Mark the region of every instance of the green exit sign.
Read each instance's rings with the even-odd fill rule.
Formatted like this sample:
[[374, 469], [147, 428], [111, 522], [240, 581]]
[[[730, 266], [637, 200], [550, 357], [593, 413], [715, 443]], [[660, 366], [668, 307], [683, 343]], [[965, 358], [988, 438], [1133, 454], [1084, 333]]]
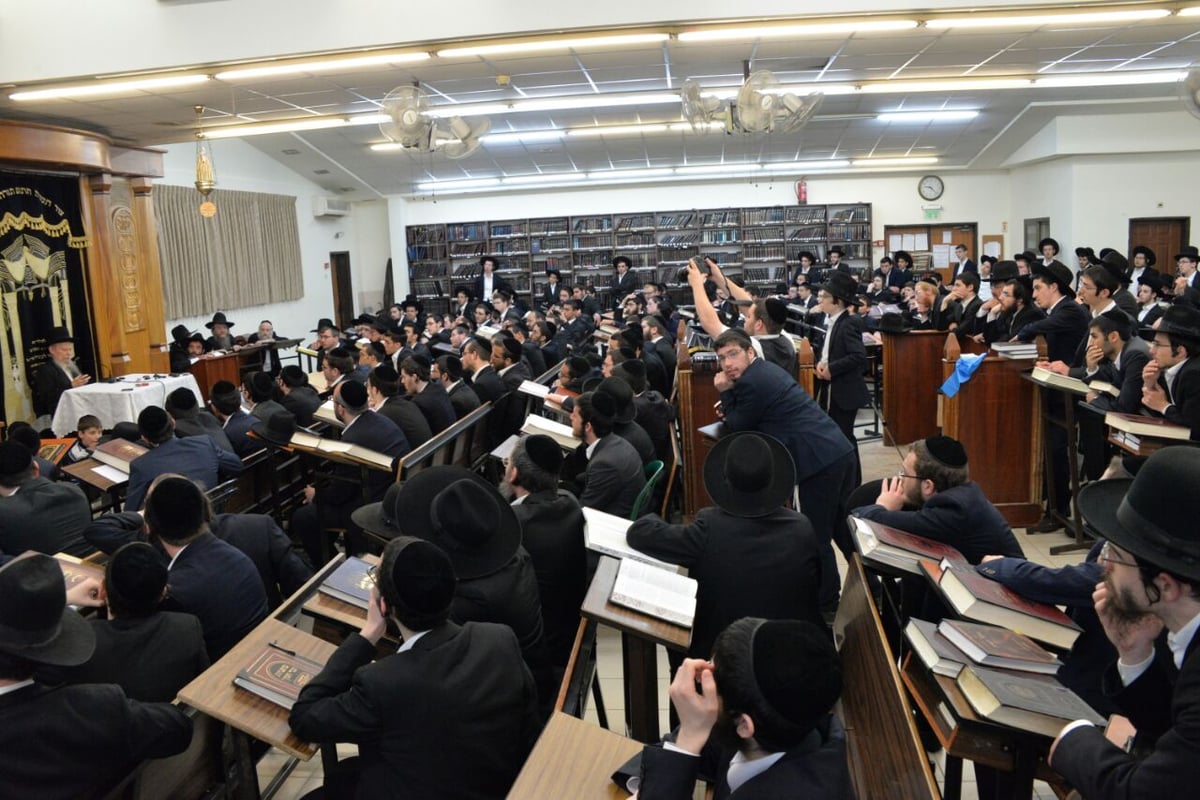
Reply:
[[938, 208], [928, 208], [924, 210], [924, 218], [928, 220], [936, 220], [940, 219], [942, 209]]

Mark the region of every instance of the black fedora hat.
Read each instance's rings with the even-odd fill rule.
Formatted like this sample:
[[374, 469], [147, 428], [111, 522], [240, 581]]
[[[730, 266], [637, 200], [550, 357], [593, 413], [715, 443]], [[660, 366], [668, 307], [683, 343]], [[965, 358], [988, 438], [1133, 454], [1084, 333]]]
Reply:
[[840, 246], [836, 245], [828, 248], [827, 254], [835, 254], [835, 253], [841, 257], [845, 255], [844, 249]]
[[1031, 270], [1033, 277], [1040, 277], [1046, 281], [1057, 285], [1061, 293], [1068, 297], [1074, 297], [1076, 291], [1072, 288], [1073, 276], [1069, 268], [1056, 261], [1044, 266], [1040, 261], [1033, 264]]
[[1139, 286], [1143, 285], [1148, 286], [1157, 297], [1162, 298], [1166, 298], [1166, 284], [1161, 274], [1155, 271], [1146, 270], [1140, 275], [1137, 282]]
[[0, 569], [0, 652], [37, 663], [58, 666], [74, 666], [84, 663], [91, 657], [95, 647], [95, 637], [90, 624], [79, 615], [66, 607], [66, 586], [61, 568], [56, 560], [47, 555], [34, 553], [18, 557]]
[[172, 328], [171, 333], [173, 341], [182, 344], [186, 343], [190, 337], [191, 333], [185, 325], [180, 324]]
[[1190, 245], [1183, 248], [1180, 253], [1175, 256], [1175, 260], [1177, 261], [1182, 258], [1187, 258], [1193, 262], [1200, 262], [1200, 253], [1196, 246]]
[[897, 266], [902, 259], [908, 263], [908, 268], [911, 268], [914, 263], [912, 255], [908, 251], [898, 250], [893, 253], [893, 258]]
[[381, 538], [392, 539], [402, 534], [396, 516], [396, 501], [403, 486], [401, 483], [392, 483], [388, 488], [381, 502], [365, 504], [352, 512], [351, 516], [354, 523], [364, 530]]
[[1117, 281], [1120, 285], [1127, 285], [1129, 282], [1129, 263], [1127, 258], [1122, 254], [1116, 250], [1112, 250], [1100, 261], [1100, 265], [1108, 271]]
[[1041, 240], [1038, 245], [1038, 252], [1042, 252], [1046, 245], [1050, 245], [1053, 249], [1056, 256], [1061, 250], [1059, 243], [1054, 238], [1046, 237]]
[[1090, 263], [1096, 263], [1098, 260], [1097, 256], [1093, 248], [1089, 247], [1075, 247], [1075, 255], [1078, 257], [1086, 257]]
[[999, 260], [994, 263], [986, 280], [992, 283], [1004, 283], [1010, 280], [1015, 279], [1019, 276], [1019, 269], [1015, 261], [1011, 260]]
[[824, 290], [834, 297], [849, 304], [857, 305], [859, 301], [857, 297], [858, 291], [857, 281], [851, 275], [838, 271], [831, 271], [827, 277], [825, 282], [819, 286], [817, 290]]
[[1200, 527], [1195, 524], [1200, 515], [1200, 492], [1178, 492], [1179, 487], [1200, 485], [1200, 450], [1188, 447], [1167, 447], [1152, 454], [1133, 479], [1113, 479], [1094, 482], [1079, 491], [1078, 506], [1087, 523], [1103, 538], [1161, 569], [1200, 582]]
[[1137, 255], [1141, 255], [1145, 257], [1147, 266], [1152, 266], [1156, 264], [1156, 255], [1154, 251], [1145, 245], [1136, 245], [1131, 252], [1131, 256], [1136, 257]]
[[1142, 331], [1152, 334], [1161, 333], [1182, 337], [1193, 340], [1200, 341], [1200, 310], [1189, 304], [1176, 303], [1165, 309], [1158, 322], [1157, 327], [1143, 326]]
[[205, 327], [211, 330], [216, 324], [223, 324], [230, 328], [236, 324], [228, 320], [223, 312], [216, 312], [210, 322], [205, 323]]
[[894, 312], [886, 312], [879, 318], [878, 329], [881, 332], [896, 333], [907, 333], [912, 329], [911, 320], [907, 315]]
[[616, 411], [614, 421], [622, 423], [631, 422], [635, 419], [636, 409], [632, 387], [627, 381], [619, 377], [609, 377], [601, 380], [595, 388], [596, 391], [604, 392], [613, 400]]
[[774, 437], [752, 431], [744, 431], [721, 438], [713, 447], [704, 463], [703, 470], [704, 485], [715, 504], [725, 511], [736, 516], [751, 518], [765, 516], [783, 505], [792, 494], [795, 483], [795, 467], [787, 448]]
[[293, 436], [298, 428], [295, 415], [288, 411], [278, 411], [270, 416], [267, 420], [255, 422], [251, 427], [251, 431], [258, 438], [270, 445], [276, 447], [284, 447], [289, 445]]
[[46, 337], [46, 345], [50, 346], [55, 344], [74, 341], [67, 327], [63, 326], [54, 326], [49, 332]]
[[521, 527], [516, 515], [493, 485], [477, 474], [458, 466], [437, 466], [422, 470], [404, 482], [395, 498], [395, 517], [402, 533], [432, 541], [448, 553], [460, 580], [477, 578], [497, 572], [514, 557], [521, 543]]
[[318, 332], [323, 329], [328, 328], [336, 328], [336, 327], [330, 318], [320, 318], [316, 327], [309, 332]]

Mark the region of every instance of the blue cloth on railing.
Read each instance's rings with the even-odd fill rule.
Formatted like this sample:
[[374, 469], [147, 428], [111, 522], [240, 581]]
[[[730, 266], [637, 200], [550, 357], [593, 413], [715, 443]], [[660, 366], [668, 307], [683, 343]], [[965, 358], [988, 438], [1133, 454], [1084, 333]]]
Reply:
[[983, 362], [986, 354], [961, 354], [956, 363], [954, 372], [947, 378], [941, 387], [942, 393], [947, 397], [954, 397], [962, 384], [968, 382], [973, 374]]

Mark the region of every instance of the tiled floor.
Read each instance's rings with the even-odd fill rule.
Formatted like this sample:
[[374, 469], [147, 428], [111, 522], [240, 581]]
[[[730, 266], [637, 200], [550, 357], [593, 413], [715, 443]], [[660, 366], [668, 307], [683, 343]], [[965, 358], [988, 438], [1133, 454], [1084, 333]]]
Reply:
[[[619, 634], [609, 629], [599, 628], [597, 649], [597, 667], [609, 724], [614, 730], [621, 731], [624, 723], [624, 704]], [[885, 447], [880, 440], [860, 442], [864, 482], [896, 474], [902, 460], [902, 453], [895, 448]], [[1017, 539], [1029, 559], [1043, 564], [1057, 566], [1075, 563], [1082, 559], [1082, 553], [1050, 556], [1049, 548], [1069, 541], [1063, 533], [1028, 536], [1022, 528], [1016, 532]], [[280, 800], [292, 800], [321, 785], [322, 771], [319, 757], [309, 762], [300, 762], [284, 781], [276, 796]], [[659, 647], [659, 681], [660, 729], [667, 730], [668, 704], [667, 689], [670, 679], [665, 650]], [[264, 788], [287, 760], [280, 752], [272, 751], [258, 763], [260, 786]], [[973, 771], [969, 764], [963, 768], [962, 800], [978, 800]], [[1033, 800], [1051, 800], [1055, 795], [1045, 783], [1037, 782]], [[940, 784], [943, 779], [944, 752], [934, 758], [935, 771]], [[354, 746], [339, 745], [339, 756], [344, 757], [355, 753]], [[594, 708], [589, 707], [585, 719], [598, 725]], [[839, 554], [839, 564], [844, 573], [845, 565]], [[865, 414], [860, 419], [860, 425], [868, 420]]]

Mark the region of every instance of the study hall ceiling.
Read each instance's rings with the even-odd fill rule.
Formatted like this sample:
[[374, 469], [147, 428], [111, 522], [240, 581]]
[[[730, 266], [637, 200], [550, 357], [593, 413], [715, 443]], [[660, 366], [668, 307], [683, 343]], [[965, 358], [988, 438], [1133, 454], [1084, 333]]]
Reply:
[[[408, 193], [432, 181], [760, 163], [932, 156], [940, 169], [996, 167], [1056, 115], [1105, 115], [1134, 134], [1139, 114], [1182, 109], [1178, 81], [1140, 85], [1043, 87], [1035, 81], [1080, 76], [1185, 72], [1200, 65], [1200, 15], [1180, 16], [1178, 4], [1152, 5], [1173, 12], [1161, 18], [1084, 24], [1060, 22], [980, 28], [933, 28], [923, 24], [908, 30], [848, 32], [780, 38], [750, 34], [730, 40], [688, 42], [674, 36], [689, 26], [653, 28], [672, 35], [662, 41], [614, 46], [583, 45], [550, 52], [431, 57], [419, 62], [240, 79], [211, 79], [193, 86], [139, 90], [132, 94], [15, 102], [10, 94], [40, 86], [6, 87], [0, 97], [0, 115], [69, 125], [105, 133], [118, 142], [149, 146], [193, 140], [196, 106], [204, 106], [204, 127], [348, 117], [379, 112], [381, 99], [395, 87], [418, 84], [434, 108], [550, 98], [637, 95], [627, 106], [534, 111], [490, 110], [491, 138], [465, 160], [450, 160], [438, 152], [372, 151], [369, 145], [387, 142], [377, 124], [347, 124], [332, 128], [248, 136], [243, 140], [331, 192], [353, 200]], [[568, 135], [541, 141], [495, 136], [504, 133], [571, 131], [593, 127], [680, 123], [680, 102], [662, 102], [663, 93], [677, 95], [685, 78], [699, 81], [706, 92], [740, 87], [747, 61], [753, 70], [771, 70], [789, 90], [830, 88], [816, 117], [798, 133], [774, 134], [642, 130], [595, 136]], [[1027, 78], [1021, 88], [926, 89], [913, 82]], [[955, 120], [882, 121], [875, 116], [884, 112], [976, 110], [974, 118]], [[398, 49], [431, 52], [461, 43], [396, 43]], [[229, 65], [185, 64], [184, 71], [213, 75]], [[213, 140], [219, 176], [223, 141]]]

